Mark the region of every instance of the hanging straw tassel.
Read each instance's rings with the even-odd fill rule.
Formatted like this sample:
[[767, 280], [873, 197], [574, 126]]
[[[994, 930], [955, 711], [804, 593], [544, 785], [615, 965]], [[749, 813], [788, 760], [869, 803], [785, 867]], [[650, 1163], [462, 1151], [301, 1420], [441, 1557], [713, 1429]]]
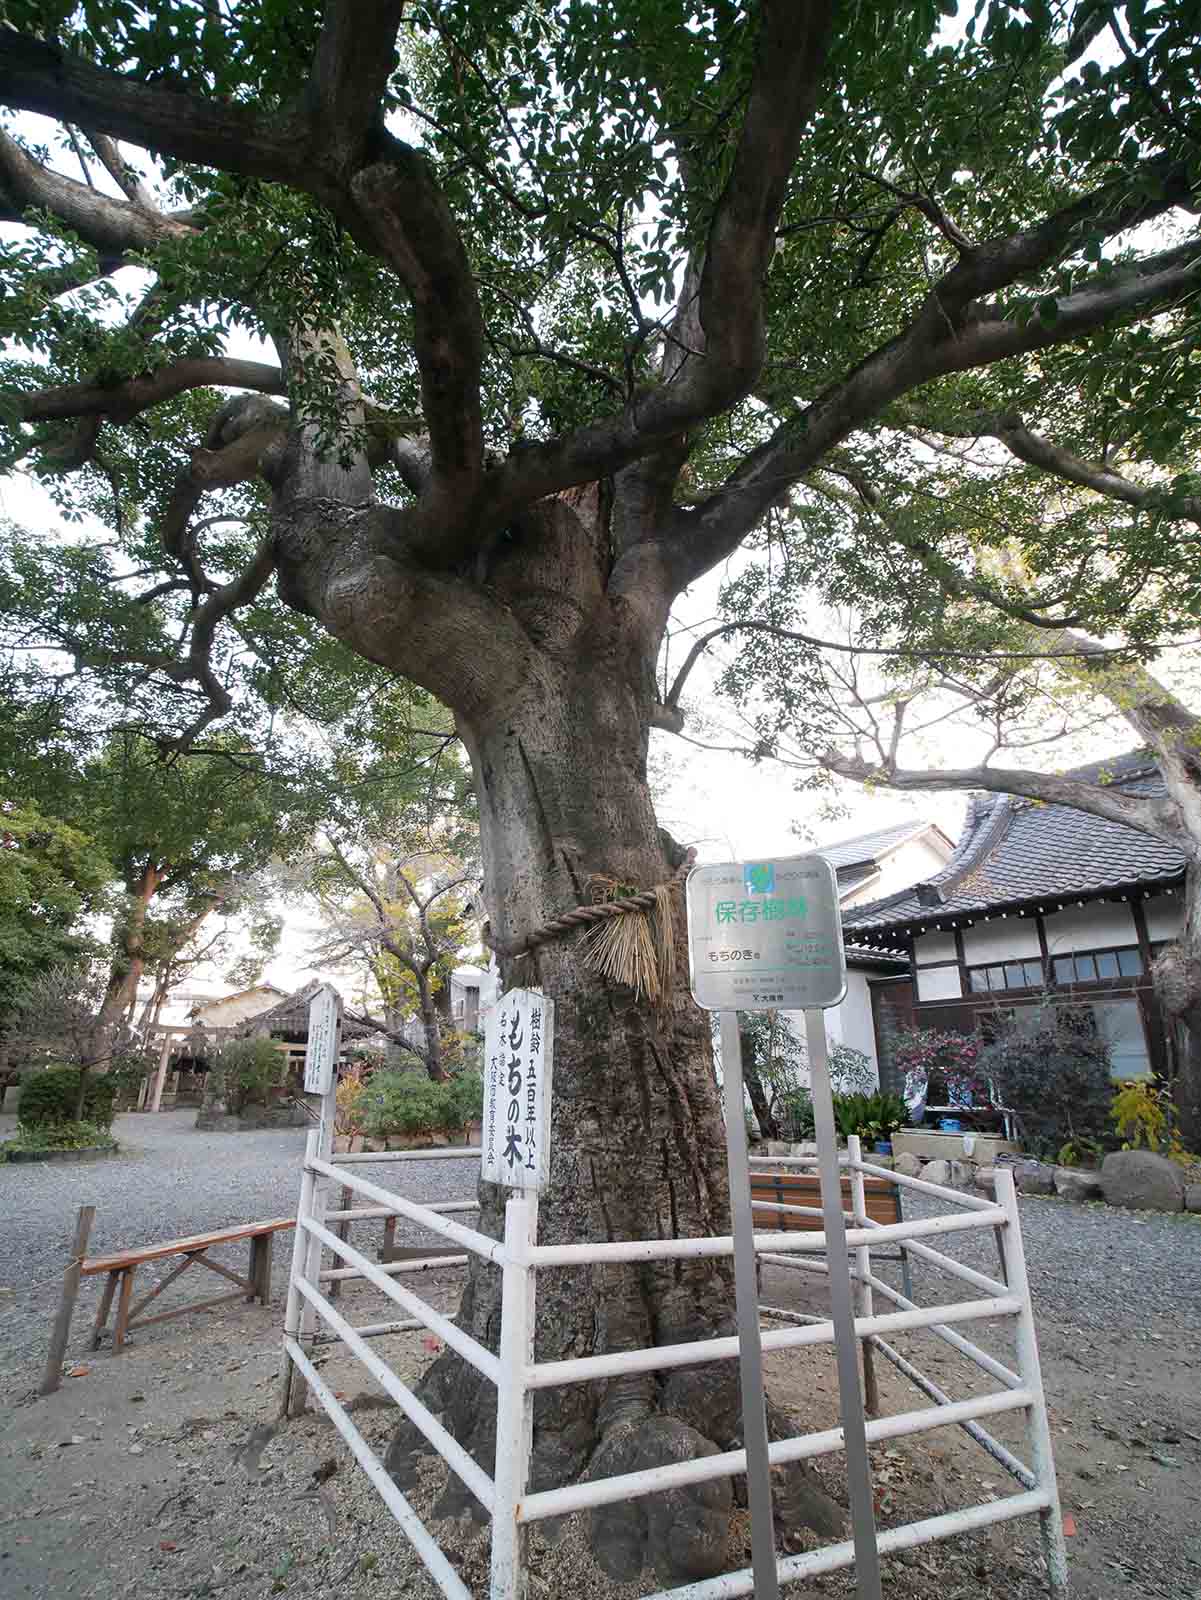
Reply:
[[662, 884], [652, 890], [655, 901], [653, 909], [636, 911], [608, 920], [593, 927], [582, 942], [582, 954], [586, 965], [615, 981], [633, 988], [656, 1004], [671, 995], [676, 957], [676, 924], [673, 897], [674, 884]]

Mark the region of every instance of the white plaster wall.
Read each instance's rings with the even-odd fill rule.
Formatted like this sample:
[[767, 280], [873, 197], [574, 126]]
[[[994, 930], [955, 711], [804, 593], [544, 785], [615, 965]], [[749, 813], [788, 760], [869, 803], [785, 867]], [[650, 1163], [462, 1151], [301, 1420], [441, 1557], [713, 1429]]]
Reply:
[[987, 923], [979, 923], [963, 931], [966, 964], [970, 966], [1024, 958], [1039, 958], [1041, 954], [1035, 920], [1026, 918], [1007, 917], [1003, 920], [996, 918]]
[[209, 1001], [197, 1009], [196, 1016], [206, 1026], [232, 1026], [262, 1013], [281, 1003], [285, 996], [273, 991], [252, 990], [248, 992]]
[[1044, 919], [1049, 952], [1053, 955], [1075, 951], [1137, 944], [1137, 933], [1130, 907], [1123, 903], [1093, 903], [1048, 914]]
[[848, 990], [846, 998], [837, 1010], [841, 1042], [866, 1054], [879, 1076], [870, 992], [865, 971], [851, 970], [848, 974]]
[[935, 963], [954, 962], [957, 958], [955, 939], [953, 933], [922, 934], [915, 939], [915, 959], [918, 966]]
[[[848, 972], [848, 991], [842, 1003], [824, 1012], [827, 1040], [830, 1047], [841, 1043], [863, 1052], [871, 1062], [878, 1084], [878, 1067], [870, 994], [866, 972], [851, 968]], [[801, 1039], [805, 1040], [805, 1017], [800, 1010], [783, 1013]], [[799, 1075], [802, 1083], [809, 1083], [808, 1063], [801, 1067]]]
[[962, 996], [962, 988], [958, 966], [953, 967], [927, 968], [919, 969], [917, 976], [918, 1001], [928, 1001], [955, 998]]
[[1143, 907], [1149, 939], [1152, 943], [1175, 938], [1181, 929], [1183, 907], [1181, 897], [1163, 895], [1146, 900]]
[[945, 865], [950, 853], [948, 849], [920, 837], [907, 842], [884, 859], [880, 864], [879, 876], [858, 887], [843, 900], [843, 906], [852, 906], [867, 903], [890, 895], [936, 874]]

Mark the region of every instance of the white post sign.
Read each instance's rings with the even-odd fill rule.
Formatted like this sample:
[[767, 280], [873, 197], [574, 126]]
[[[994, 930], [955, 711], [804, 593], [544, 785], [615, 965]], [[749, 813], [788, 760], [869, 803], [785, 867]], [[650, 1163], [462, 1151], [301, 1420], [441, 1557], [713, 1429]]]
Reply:
[[549, 1173], [553, 1051], [554, 1002], [537, 990], [511, 989], [494, 1003], [486, 1021], [481, 1178], [512, 1189], [539, 1191], [547, 1184]]
[[330, 1089], [339, 1046], [340, 999], [336, 991], [328, 985], [323, 985], [312, 997], [309, 1008], [309, 1019], [304, 1071], [304, 1088], [306, 1093], [324, 1096]]
[[847, 987], [836, 877], [831, 863], [818, 855], [747, 862], [700, 865], [691, 870], [686, 885], [691, 987], [697, 1004], [707, 1010], [810, 1009], [839, 1005]]

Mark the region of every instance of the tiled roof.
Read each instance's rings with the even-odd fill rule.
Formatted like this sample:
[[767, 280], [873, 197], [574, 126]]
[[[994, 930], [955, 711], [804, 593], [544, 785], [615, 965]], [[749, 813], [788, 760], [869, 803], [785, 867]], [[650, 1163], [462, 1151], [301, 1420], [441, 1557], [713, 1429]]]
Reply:
[[827, 846], [818, 846], [816, 852], [830, 861], [838, 873], [840, 883], [845, 883], [844, 870], [877, 861], [880, 856], [909, 838], [925, 831], [931, 824], [919, 819], [915, 819]]
[[[1068, 806], [1047, 804], [1011, 796], [987, 793], [971, 795], [962, 835], [946, 867], [927, 881], [889, 897], [844, 911], [843, 926], [859, 940], [891, 944], [909, 929], [1017, 905], [1103, 897], [1118, 891], [1165, 884], [1184, 876], [1185, 857], [1172, 846], [1120, 824], [1101, 819]], [[1162, 778], [1143, 753], [1136, 752], [1075, 770], [1070, 776], [1109, 782], [1131, 794], [1163, 793]]]

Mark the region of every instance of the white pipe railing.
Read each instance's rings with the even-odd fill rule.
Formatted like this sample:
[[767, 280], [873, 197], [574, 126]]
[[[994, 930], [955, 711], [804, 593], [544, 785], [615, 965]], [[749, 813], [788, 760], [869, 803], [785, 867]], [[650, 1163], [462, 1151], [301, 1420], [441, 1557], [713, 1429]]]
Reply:
[[332, 1160], [340, 1165], [409, 1161], [436, 1160], [481, 1160], [481, 1150], [479, 1146], [455, 1147], [399, 1151], [371, 1152], [352, 1152], [333, 1153]]
[[[450, 1219], [451, 1214], [479, 1209], [474, 1200], [419, 1204], [344, 1169], [357, 1163], [481, 1159], [478, 1147], [323, 1156], [310, 1139], [303, 1176], [285, 1342], [287, 1361], [332, 1419], [419, 1554], [441, 1592], [452, 1600], [471, 1600], [464, 1584], [313, 1365], [302, 1343], [312, 1317], [323, 1327], [313, 1342], [340, 1341], [387, 1393], [492, 1516], [491, 1600], [526, 1600], [525, 1530], [537, 1521], [748, 1472], [745, 1449], [527, 1493], [534, 1397], [538, 1390], [739, 1358], [739, 1339], [725, 1337], [563, 1360], [536, 1362], [533, 1345], [537, 1269], [731, 1256], [732, 1237], [611, 1241], [538, 1246], [536, 1195], [508, 1201], [503, 1243]], [[999, 1172], [996, 1203], [903, 1176], [861, 1160], [856, 1141], [840, 1165], [851, 1176], [848, 1246], [858, 1298], [853, 1331], [865, 1354], [877, 1350], [935, 1404], [865, 1423], [870, 1444], [959, 1425], [1025, 1486], [1026, 1492], [884, 1531], [876, 1542], [881, 1555], [1038, 1512], [1053, 1595], [1066, 1594], [1063, 1549], [1048, 1430], [1011, 1174]], [[429, 1328], [497, 1387], [496, 1462], [491, 1478], [367, 1341]], [[462, 1266], [474, 1256], [503, 1268], [499, 1356], [394, 1279], [405, 1274]], [[886, 1336], [927, 1329], [1004, 1386], [1002, 1391], [955, 1401], [888, 1343]], [[457, 1253], [377, 1265], [331, 1230], [331, 1225], [385, 1217], [401, 1217], [452, 1242]], [[985, 1297], [922, 1308], [872, 1272], [871, 1251], [893, 1242], [982, 1293]], [[882, 1224], [866, 1216], [865, 1174], [953, 1204], [958, 1213]], [[825, 1231], [756, 1232], [754, 1242], [759, 1261], [828, 1276], [830, 1265]], [[1011, 1288], [918, 1240], [983, 1228], [997, 1229]], [[759, 1315], [788, 1323], [760, 1334], [765, 1352], [833, 1344], [836, 1335], [830, 1318], [763, 1306]], [[351, 1324], [317, 1285], [362, 1279], [408, 1315], [402, 1319]], [[957, 1332], [953, 1325], [1002, 1317], [1017, 1319], [1017, 1372]], [[854, 1540], [776, 1561], [777, 1581], [790, 1584], [855, 1563]], [[749, 1568], [648, 1596], [645, 1600], [731, 1600], [754, 1592], [754, 1571]], [[769, 1446], [768, 1461], [776, 1467], [842, 1451], [847, 1444], [841, 1427], [776, 1441]], [[1032, 1464], [1029, 1468], [979, 1424], [981, 1418], [1024, 1411], [1031, 1437]], [[333, 1179], [367, 1202], [321, 1216], [318, 1185]], [[755, 1197], [756, 1210], [821, 1217], [821, 1209]], [[815, 1157], [753, 1157], [755, 1167], [817, 1167]], [[879, 1315], [871, 1302], [875, 1294], [899, 1309]], [[322, 1268], [323, 1248], [341, 1265]]]
[[[389, 1276], [434, 1270], [465, 1265], [471, 1259], [463, 1253], [408, 1261], [383, 1263], [378, 1266], [379, 1271]], [[360, 1279], [364, 1276], [356, 1268], [324, 1268], [319, 1274], [319, 1282]]]
[[[1036, 1481], [1030, 1469], [974, 1420], [956, 1417], [955, 1421], [1026, 1489], [1036, 1488]], [[949, 1407], [956, 1403], [945, 1392], [882, 1338], [874, 1338], [871, 1342], [872, 1347], [881, 1353], [912, 1383], [940, 1406]], [[1030, 1394], [1028, 1390], [1017, 1390], [1012, 1393]]]
[[[733, 1359], [739, 1356], [738, 1337], [723, 1337], [536, 1364], [525, 1373], [527, 1386], [537, 1389]], [[962, 1302], [942, 1306], [854, 1319], [855, 1337], [911, 1331], [938, 1323], [1017, 1315], [1021, 1304], [1012, 1296], [987, 1300]], [[766, 1332], [762, 1337], [763, 1352], [834, 1342], [834, 1326], [826, 1320], [815, 1326]]]
[[[974, 1531], [1035, 1512], [1045, 1513], [1051, 1497], [1044, 1489], [1003, 1498], [877, 1533], [879, 1554], [888, 1555], [923, 1544]], [[853, 1565], [855, 1548], [850, 1540], [838, 1544], [780, 1560], [777, 1565], [778, 1580], [785, 1584]], [[753, 1594], [753, 1576], [748, 1568], [738, 1572], [666, 1590], [656, 1591], [643, 1600], [731, 1600]]]
[[503, 1247], [500, 1242], [469, 1228], [445, 1219], [437, 1212], [388, 1191], [354, 1174], [342, 1172], [327, 1162], [314, 1159], [308, 1164], [314, 1172], [335, 1178], [345, 1186], [384, 1206], [397, 1215], [421, 1224], [478, 1256], [499, 1263], [503, 1256]]
[[[907, 1240], [906, 1247], [911, 1254], [947, 1274], [958, 1278], [989, 1294], [1008, 1294], [1008, 1285], [972, 1268], [952, 1257], [914, 1240]], [[867, 1225], [870, 1230], [884, 1226], [869, 1220]]]
[[473, 1596], [375, 1453], [363, 1438], [347, 1413], [294, 1338], [285, 1339], [285, 1352], [306, 1381], [411, 1543], [434, 1581], [448, 1600], [474, 1600]]
[[[928, 1330], [941, 1339], [997, 1380], [1014, 1389], [1022, 1387], [1023, 1381], [1020, 1376], [981, 1348], [944, 1324], [932, 1324]], [[915, 1302], [873, 1274], [870, 1280], [873, 1290], [881, 1294], [892, 1303], [905, 1310], [917, 1309]]]
[[492, 1481], [469, 1454], [417, 1397], [364, 1341], [362, 1334], [344, 1319], [330, 1302], [308, 1283], [301, 1281], [300, 1291], [325, 1322], [340, 1338], [405, 1415], [447, 1462], [489, 1513], [494, 1506], [494, 1487]]
[[494, 1384], [499, 1381], [500, 1369], [496, 1357], [475, 1339], [461, 1330], [458, 1325], [430, 1306], [417, 1295], [401, 1287], [359, 1252], [314, 1219], [301, 1217], [297, 1222], [323, 1245], [355, 1267], [390, 1299], [419, 1320]]
[[998, 1210], [996, 1203], [958, 1190], [951, 1191], [945, 1186], [938, 1185], [862, 1161], [857, 1168], [866, 1175], [883, 1178], [903, 1188], [929, 1195], [935, 1198], [961, 1205], [969, 1210]]
[[[531, 1253], [531, 1265], [537, 1268], [731, 1255], [734, 1249], [732, 1236], [714, 1236], [705, 1238], [639, 1240], [535, 1247]], [[847, 1229], [846, 1241], [849, 1250], [863, 1243], [881, 1244], [913, 1238], [1004, 1225], [1006, 1217], [999, 1207], [987, 1204], [987, 1210], [964, 1215], [910, 1220], [895, 1224], [884, 1224], [872, 1229]], [[825, 1232], [777, 1232], [755, 1233], [755, 1251], [822, 1252], [827, 1249]]]
[[[737, 1450], [575, 1484], [526, 1496], [519, 1510], [519, 1521], [528, 1522], [565, 1515], [581, 1510], [746, 1472], [746, 1450]], [[868, 1443], [877, 1443], [1020, 1408], [1030, 1403], [1030, 1395], [1008, 1393], [978, 1397], [950, 1406], [935, 1406], [866, 1423]], [[767, 1454], [773, 1467], [841, 1451], [845, 1445], [841, 1427], [772, 1443]]]

